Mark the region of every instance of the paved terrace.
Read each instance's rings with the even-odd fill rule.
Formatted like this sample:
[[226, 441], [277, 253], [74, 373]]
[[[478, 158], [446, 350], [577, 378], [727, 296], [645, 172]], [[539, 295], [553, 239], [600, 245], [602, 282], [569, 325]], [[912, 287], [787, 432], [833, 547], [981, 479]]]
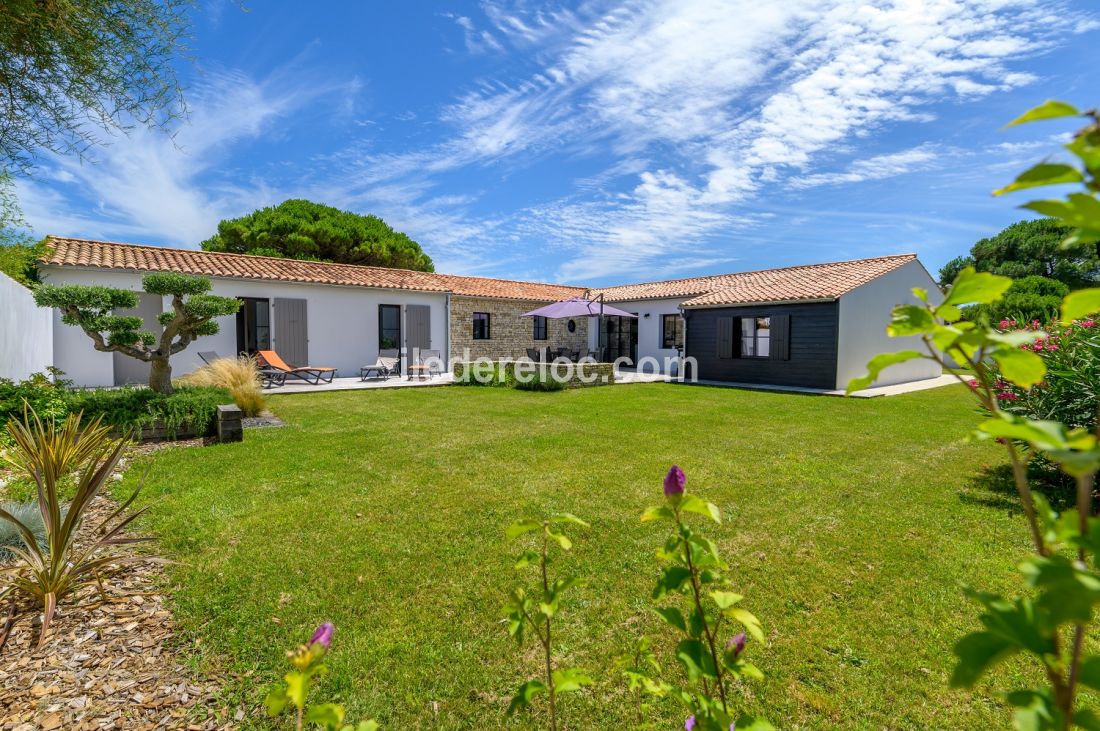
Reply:
[[[426, 378], [408, 378], [404, 376], [395, 376], [388, 379], [369, 379], [364, 381], [357, 377], [337, 377], [330, 383], [311, 385], [301, 381], [288, 380], [285, 386], [264, 390], [268, 394], [314, 393], [318, 392], [442, 386], [454, 384], [451, 372]], [[930, 389], [958, 383], [954, 376], [944, 375], [938, 378], [888, 386], [876, 387], [857, 392], [852, 396], [862, 398], [896, 395]], [[811, 395], [844, 396], [843, 390], [832, 390], [736, 383], [700, 381], [695, 385], [799, 393]], [[630, 370], [618, 370], [616, 374], [616, 385], [659, 382], [676, 382], [675, 378], [663, 374], [641, 373]]]

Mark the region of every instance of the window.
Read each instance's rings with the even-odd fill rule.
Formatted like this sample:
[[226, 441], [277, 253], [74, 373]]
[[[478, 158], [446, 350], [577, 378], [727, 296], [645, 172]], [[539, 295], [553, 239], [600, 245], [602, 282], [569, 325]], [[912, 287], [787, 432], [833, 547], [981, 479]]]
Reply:
[[542, 316], [533, 316], [533, 336], [534, 340], [548, 340], [548, 335], [547, 318]]
[[379, 308], [379, 350], [391, 350], [400, 348], [401, 332], [401, 307], [397, 305], [381, 304]]
[[270, 307], [268, 298], [239, 298], [242, 304], [236, 315], [237, 327], [237, 348], [239, 353], [253, 354], [259, 350], [267, 350], [271, 348]]
[[741, 322], [741, 356], [746, 357], [759, 357], [766, 358], [770, 356], [771, 317], [742, 317]]
[[662, 316], [662, 348], [668, 349], [683, 348], [683, 322], [681, 318], [678, 314], [666, 314]]
[[474, 312], [472, 321], [473, 327], [473, 332], [472, 336], [474, 340], [485, 340], [490, 339], [490, 314], [482, 312]]

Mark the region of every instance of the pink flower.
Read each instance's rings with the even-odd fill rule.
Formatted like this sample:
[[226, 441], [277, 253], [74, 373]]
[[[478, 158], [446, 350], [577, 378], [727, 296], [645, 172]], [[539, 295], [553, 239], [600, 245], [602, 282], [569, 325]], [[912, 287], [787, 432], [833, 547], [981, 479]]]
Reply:
[[691, 731], [694, 729], [696, 722], [694, 714], [686, 719], [684, 725], [685, 731]]
[[1015, 325], [1015, 321], [1007, 319], [1002, 319], [999, 324], [1000, 329], [1005, 330]]
[[747, 639], [745, 631], [731, 637], [727, 644], [727, 649], [733, 649], [734, 653], [734, 657], [738, 657], [745, 649]]
[[334, 633], [334, 625], [331, 623], [324, 623], [317, 628], [310, 639], [309, 646], [319, 644], [327, 650], [331, 643]]
[[682, 495], [685, 489], [686, 481], [686, 476], [682, 470], [677, 465], [673, 465], [669, 470], [664, 480], [664, 493], [666, 497], [672, 497]]
[[972, 379], [966, 382], [968, 386], [972, 391], [976, 391], [979, 387], [979, 383], [977, 379]]
[[1091, 319], [1087, 319], [1079, 323], [1081, 327], [1086, 328], [1091, 328], [1095, 327], [1095, 321]]

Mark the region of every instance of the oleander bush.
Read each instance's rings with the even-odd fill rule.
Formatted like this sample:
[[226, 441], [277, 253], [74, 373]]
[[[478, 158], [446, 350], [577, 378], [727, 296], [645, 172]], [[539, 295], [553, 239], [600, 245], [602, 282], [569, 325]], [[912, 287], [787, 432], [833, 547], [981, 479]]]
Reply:
[[178, 380], [179, 385], [214, 387], [226, 389], [246, 417], [258, 416], [264, 409], [266, 404], [262, 389], [262, 380], [255, 359], [251, 356], [237, 358], [220, 358], [191, 372]]

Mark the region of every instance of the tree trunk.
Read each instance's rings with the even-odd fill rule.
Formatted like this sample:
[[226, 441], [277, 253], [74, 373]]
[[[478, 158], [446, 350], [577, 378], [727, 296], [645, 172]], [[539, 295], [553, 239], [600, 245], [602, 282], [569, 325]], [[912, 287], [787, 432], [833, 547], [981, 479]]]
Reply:
[[171, 373], [171, 367], [168, 358], [164, 357], [154, 357], [150, 362], [150, 367], [149, 386], [153, 391], [164, 394], [172, 394]]

